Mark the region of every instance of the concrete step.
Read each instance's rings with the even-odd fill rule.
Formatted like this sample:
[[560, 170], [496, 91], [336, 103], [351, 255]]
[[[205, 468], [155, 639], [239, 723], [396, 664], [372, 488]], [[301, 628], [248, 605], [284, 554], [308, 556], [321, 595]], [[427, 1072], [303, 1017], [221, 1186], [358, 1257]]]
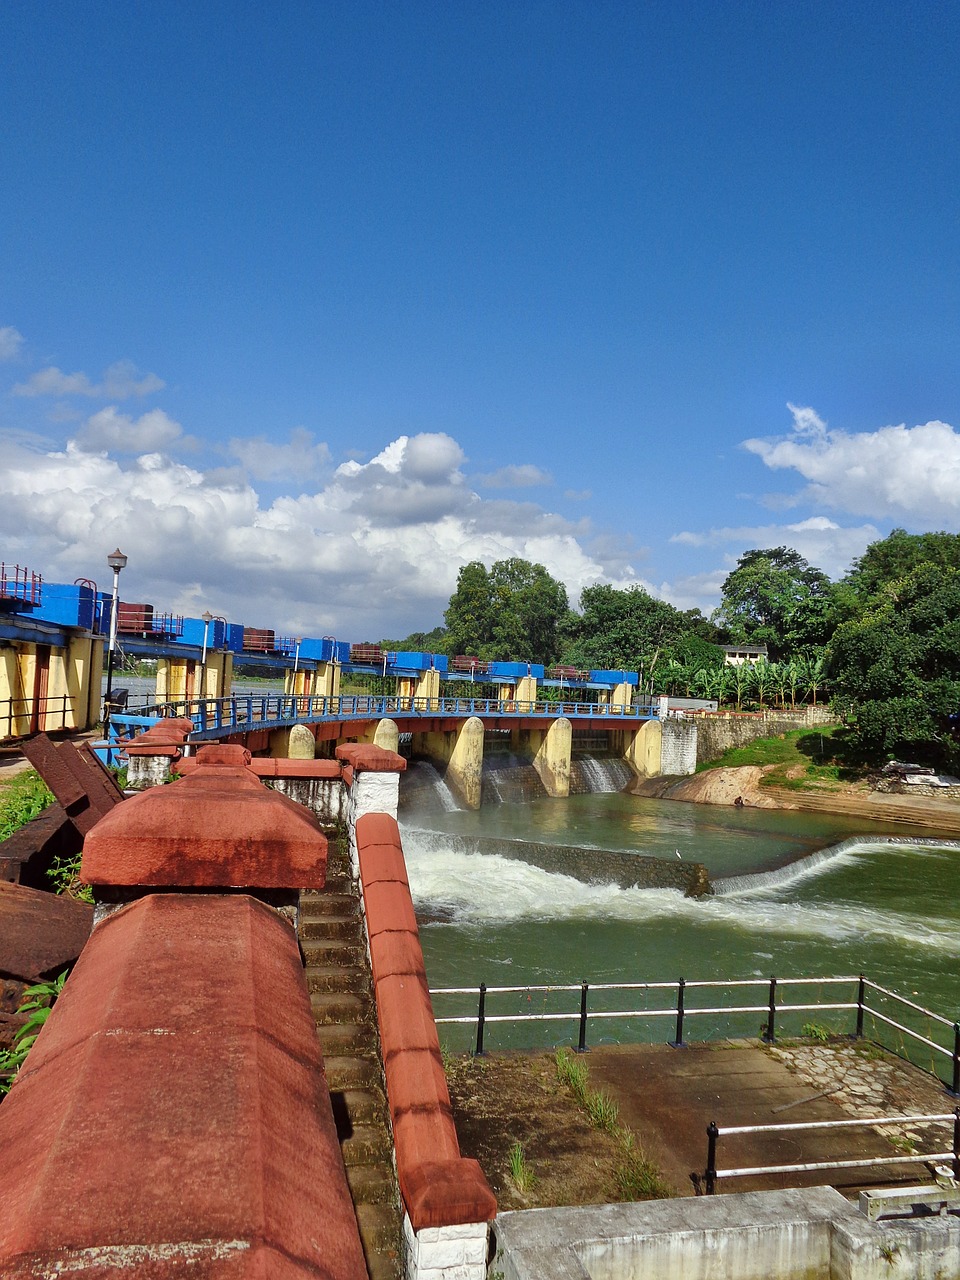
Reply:
[[331, 915], [356, 917], [359, 913], [359, 905], [355, 893], [338, 891], [330, 892], [325, 891], [319, 894], [301, 895], [300, 912], [301, 920], [307, 919], [311, 920]]
[[394, 1280], [399, 1275], [402, 1261], [402, 1226], [398, 1211], [392, 1206], [385, 1204], [362, 1204], [357, 1207], [357, 1219], [371, 1280]]
[[358, 1123], [352, 1125], [352, 1131], [340, 1141], [344, 1164], [349, 1168], [358, 1165], [368, 1165], [388, 1162], [392, 1154], [392, 1145], [390, 1137], [382, 1124], [364, 1124]]
[[301, 916], [299, 932], [301, 944], [311, 941], [341, 940], [360, 945], [362, 937], [362, 923], [358, 915], [325, 915], [305, 919]]
[[371, 1204], [396, 1205], [397, 1191], [394, 1175], [383, 1163], [377, 1165], [357, 1165], [346, 1169], [347, 1178], [355, 1206]]
[[354, 1053], [377, 1055], [377, 1035], [371, 1024], [346, 1023], [342, 1024], [319, 1025], [317, 1029], [319, 1041], [324, 1058]]
[[377, 1085], [367, 1087], [337, 1090], [337, 1106], [343, 1110], [351, 1125], [379, 1124], [386, 1129], [388, 1124], [385, 1099], [382, 1091]]
[[334, 938], [322, 940], [301, 940], [301, 947], [308, 972], [313, 965], [327, 966], [336, 965], [347, 967], [360, 968], [365, 972], [367, 963], [365, 948], [354, 942]]
[[352, 992], [365, 994], [369, 992], [369, 977], [365, 970], [355, 966], [311, 964], [305, 971], [307, 987], [311, 993], [332, 992]]
[[381, 1089], [381, 1073], [379, 1060], [375, 1052], [366, 1055], [338, 1054], [324, 1055], [325, 1071], [329, 1089], [344, 1092], [352, 1090]]
[[366, 992], [311, 992], [310, 1001], [315, 1020], [319, 1026], [328, 1026], [339, 1023], [367, 1023], [374, 1017], [373, 1002]]

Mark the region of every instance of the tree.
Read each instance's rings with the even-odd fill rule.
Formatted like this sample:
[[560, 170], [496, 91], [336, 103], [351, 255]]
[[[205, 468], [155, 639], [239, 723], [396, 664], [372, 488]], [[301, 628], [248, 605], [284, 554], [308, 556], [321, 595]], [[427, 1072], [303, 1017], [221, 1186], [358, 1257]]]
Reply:
[[856, 560], [844, 581], [855, 593], [861, 602], [867, 601], [923, 564], [932, 564], [942, 568], [960, 569], [960, 535], [943, 532], [935, 532], [913, 535], [897, 527], [885, 538], [869, 545], [863, 555]]
[[833, 638], [829, 652], [831, 676], [834, 683], [833, 704], [851, 724], [855, 738], [866, 756], [878, 759], [907, 750], [921, 755], [928, 761], [954, 768], [960, 761], [957, 738], [957, 716], [960, 709], [960, 570], [922, 562], [897, 583], [889, 584], [863, 616], [842, 625]]
[[723, 582], [721, 606], [713, 613], [712, 621], [725, 629], [734, 644], [766, 644], [771, 658], [776, 659], [798, 651], [824, 645], [832, 632], [832, 583], [822, 571], [812, 566], [794, 550], [783, 546], [772, 549], [748, 551], [740, 557], [735, 568]]
[[541, 565], [517, 558], [494, 562], [489, 572], [481, 562], [471, 562], [461, 568], [456, 587], [444, 616], [448, 631], [448, 645], [453, 653], [471, 653], [488, 660], [515, 660], [552, 664], [560, 654], [560, 627], [569, 612], [566, 588]]
[[[622, 669], [640, 672], [643, 687], [648, 687], [665, 665], [669, 653], [689, 632], [689, 622], [681, 612], [666, 602], [653, 597], [639, 586], [617, 589], [608, 584], [600, 584], [583, 590], [580, 600], [580, 613], [571, 615], [566, 630], [565, 659], [575, 666], [597, 669]], [[685, 654], [677, 652], [676, 660], [685, 666]]]

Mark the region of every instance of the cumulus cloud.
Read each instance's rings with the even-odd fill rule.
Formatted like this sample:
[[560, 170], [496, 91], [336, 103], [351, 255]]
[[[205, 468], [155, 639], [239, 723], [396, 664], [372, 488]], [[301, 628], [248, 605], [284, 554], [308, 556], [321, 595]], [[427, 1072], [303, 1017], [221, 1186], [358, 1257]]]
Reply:
[[478, 475], [474, 477], [475, 482], [486, 488], [496, 488], [501, 489], [535, 487], [551, 485], [554, 480], [550, 473], [532, 464], [506, 465], [492, 473]]
[[[299, 633], [358, 639], [400, 634], [439, 621], [463, 562], [519, 556], [539, 562], [566, 584], [572, 601], [586, 585], [605, 579], [626, 586], [622, 562], [610, 565], [588, 542], [589, 525], [572, 523], [531, 503], [486, 502], [465, 483], [460, 468], [464, 452], [451, 436], [429, 433], [395, 440], [368, 462], [344, 462], [317, 492], [285, 493], [268, 503], [238, 470], [189, 467], [164, 451], [181, 429], [169, 419], [148, 414], [134, 421], [113, 408], [94, 415], [62, 450], [11, 433], [2, 443], [6, 465], [0, 476], [0, 536], [50, 579], [96, 576], [106, 551], [119, 544], [131, 559], [125, 574], [131, 593], [163, 608], [196, 614], [205, 607], [248, 625], [269, 625]], [[234, 455], [266, 461], [261, 441], [234, 442]], [[135, 438], [144, 442], [144, 451], [129, 459], [119, 455]], [[292, 433], [290, 447], [322, 448]]]
[[83, 450], [139, 454], [165, 450], [182, 438], [182, 427], [161, 410], [157, 409], [144, 413], [138, 420], [119, 412], [115, 406], [110, 406], [89, 417], [78, 432], [75, 441], [76, 445]]
[[326, 443], [315, 441], [312, 433], [301, 426], [291, 430], [287, 443], [279, 444], [263, 435], [230, 439], [228, 453], [238, 459], [251, 478], [259, 480], [311, 480], [319, 476], [330, 463], [330, 450]]
[[854, 434], [830, 428], [811, 408], [789, 405], [793, 418], [793, 431], [784, 438], [748, 439], [743, 446], [773, 470], [793, 470], [809, 483], [793, 499], [869, 518], [908, 522], [924, 528], [956, 528], [960, 519], [960, 436], [949, 424], [936, 420], [911, 427], [902, 424]]
[[143, 396], [162, 390], [166, 384], [154, 373], [142, 374], [131, 361], [121, 360], [109, 366], [105, 371], [101, 383], [94, 383], [84, 372], [65, 373], [53, 365], [34, 373], [25, 383], [16, 384], [13, 389], [14, 394], [27, 397], [46, 396], [73, 396], [117, 400]]
[[672, 536], [670, 542], [695, 548], [722, 548], [731, 566], [744, 551], [757, 548], [769, 548], [786, 545], [794, 549], [813, 565], [835, 579], [845, 573], [854, 558], [862, 554], [868, 544], [884, 536], [880, 530], [870, 523], [847, 528], [824, 516], [814, 516], [794, 523], [714, 528], [704, 532], [683, 531]]
[[22, 347], [24, 339], [17, 329], [11, 326], [0, 327], [0, 361], [10, 361], [16, 359]]

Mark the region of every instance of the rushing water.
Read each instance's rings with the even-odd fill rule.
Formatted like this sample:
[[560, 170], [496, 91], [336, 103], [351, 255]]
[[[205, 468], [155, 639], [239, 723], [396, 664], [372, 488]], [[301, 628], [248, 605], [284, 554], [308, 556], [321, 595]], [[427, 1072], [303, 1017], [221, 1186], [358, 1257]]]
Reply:
[[[727, 978], [864, 974], [952, 1018], [960, 1008], [960, 895], [956, 890], [960, 845], [950, 840], [891, 841], [891, 829], [846, 817], [783, 811], [702, 806], [609, 793], [486, 805], [477, 813], [459, 810], [437, 778], [401, 810], [406, 855], [431, 986], [454, 986], [642, 982]], [[692, 900], [675, 891], [630, 888], [630, 869], [636, 858], [677, 857], [705, 863], [719, 891], [712, 898]], [[651, 1038], [667, 1039], [662, 1023]]]

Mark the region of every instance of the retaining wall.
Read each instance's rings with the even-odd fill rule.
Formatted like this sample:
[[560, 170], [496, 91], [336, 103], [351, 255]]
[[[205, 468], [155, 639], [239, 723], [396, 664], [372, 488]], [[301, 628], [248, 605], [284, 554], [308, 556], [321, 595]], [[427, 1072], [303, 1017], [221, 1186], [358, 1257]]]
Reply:
[[[768, 711], [753, 713], [721, 712], [697, 714], [695, 720], [698, 731], [696, 754], [698, 764], [715, 760], [728, 749], [743, 746], [759, 738], [770, 737], [805, 728], [814, 729], [820, 726], [836, 723], [836, 718], [826, 706], [810, 706], [798, 711]], [[674, 771], [663, 769], [665, 773]]]
[[494, 1229], [498, 1248], [496, 1267], [505, 1280], [706, 1280], [929, 1280], [960, 1276], [960, 1220], [953, 1216], [870, 1222], [834, 1188], [817, 1188], [734, 1194], [634, 1204], [512, 1212], [499, 1215]]

